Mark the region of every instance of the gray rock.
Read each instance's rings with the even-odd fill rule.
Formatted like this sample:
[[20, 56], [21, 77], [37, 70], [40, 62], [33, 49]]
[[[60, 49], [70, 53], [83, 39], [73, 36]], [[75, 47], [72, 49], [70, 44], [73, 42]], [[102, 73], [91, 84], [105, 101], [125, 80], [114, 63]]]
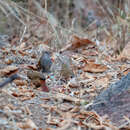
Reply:
[[117, 125], [119, 125], [125, 122], [123, 119], [123, 117], [124, 115], [128, 117], [129, 119], [130, 115], [130, 73], [128, 73], [128, 74], [114, 84], [113, 84], [108, 88], [102, 92], [95, 98], [94, 103], [89, 110], [95, 110], [98, 114], [102, 116], [106, 114], [107, 114], [111, 121]]

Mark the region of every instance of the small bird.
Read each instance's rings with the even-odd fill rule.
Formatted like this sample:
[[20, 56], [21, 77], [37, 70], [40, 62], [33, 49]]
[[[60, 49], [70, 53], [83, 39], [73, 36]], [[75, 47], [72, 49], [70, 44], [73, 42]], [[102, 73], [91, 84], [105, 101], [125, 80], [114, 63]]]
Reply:
[[27, 74], [28, 78], [32, 80], [30, 81], [37, 87], [42, 87], [42, 91], [47, 92], [49, 92], [49, 90], [47, 86], [46, 85], [46, 81], [45, 83], [46, 78], [45, 77], [42, 73], [35, 71], [28, 71]]
[[51, 57], [49, 52], [47, 51], [43, 51], [42, 54], [42, 56], [41, 56], [37, 66], [38, 66], [38, 69], [42, 69], [43, 72], [48, 72], [46, 73], [50, 72], [50, 70], [52, 63]]

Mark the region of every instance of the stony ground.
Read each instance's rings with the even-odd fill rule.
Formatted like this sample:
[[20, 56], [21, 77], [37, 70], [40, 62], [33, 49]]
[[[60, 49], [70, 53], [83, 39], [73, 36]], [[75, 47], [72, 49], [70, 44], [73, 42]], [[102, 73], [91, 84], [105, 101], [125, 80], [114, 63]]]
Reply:
[[[52, 129], [60, 129], [65, 130], [72, 129], [86, 129], [90, 128], [97, 129], [107, 129], [108, 127], [112, 129], [116, 129], [126, 126], [123, 124], [118, 125], [118, 122], [111, 122], [111, 117], [109, 114], [107, 117], [101, 114], [102, 117], [100, 117], [100, 110], [97, 114], [95, 111], [88, 111], [87, 109], [92, 105], [95, 98], [99, 93], [108, 88], [110, 84], [114, 83], [122, 78], [122, 76], [127, 75], [130, 70], [130, 64], [129, 59], [123, 59], [112, 56], [111, 49], [106, 47], [103, 43], [99, 46], [95, 44], [89, 44], [88, 40], [81, 38], [71, 41], [71, 47], [66, 47], [63, 53], [52, 52], [52, 58], [54, 59], [52, 68], [52, 72], [48, 74], [44, 74], [46, 77], [46, 83], [51, 92], [48, 93], [44, 92], [39, 88], [36, 89], [34, 85], [31, 80], [27, 76], [27, 71], [32, 70], [36, 70], [36, 64], [37, 64], [42, 51], [45, 47], [44, 44], [29, 44], [21, 43], [21, 45], [13, 43], [5, 43], [0, 46], [0, 70], [1, 82], [5, 80], [9, 75], [14, 73], [18, 73], [23, 79], [16, 80], [12, 83], [5, 86], [0, 92], [0, 124], [1, 128], [10, 129], [32, 129], [39, 128], [51, 130]], [[122, 120], [129, 121], [129, 117], [125, 116]], [[123, 108], [120, 109], [122, 113], [118, 113], [119, 115], [123, 113]], [[60, 61], [58, 57], [62, 57]], [[121, 96], [125, 95], [126, 93]]]

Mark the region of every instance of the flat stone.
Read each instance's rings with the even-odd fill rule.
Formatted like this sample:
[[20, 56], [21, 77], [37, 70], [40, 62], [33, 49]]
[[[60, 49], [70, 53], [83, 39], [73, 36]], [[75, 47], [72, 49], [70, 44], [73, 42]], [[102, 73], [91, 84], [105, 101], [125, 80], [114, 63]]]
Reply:
[[130, 73], [129, 73], [120, 80], [113, 84], [108, 88], [102, 92], [95, 98], [94, 103], [89, 110], [95, 110], [98, 114], [102, 116], [104, 115], [108, 115], [109, 119], [116, 125], [118, 126], [124, 123], [125, 123], [124, 117], [122, 116], [128, 116], [126, 117], [130, 118]]

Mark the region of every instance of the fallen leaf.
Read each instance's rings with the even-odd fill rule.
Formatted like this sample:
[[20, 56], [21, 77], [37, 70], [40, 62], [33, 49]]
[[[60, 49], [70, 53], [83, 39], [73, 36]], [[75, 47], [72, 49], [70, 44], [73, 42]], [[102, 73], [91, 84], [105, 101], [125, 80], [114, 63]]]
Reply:
[[13, 62], [13, 60], [9, 59], [5, 59], [5, 63], [8, 65], [12, 64]]
[[14, 83], [18, 86], [22, 86], [26, 85], [27, 87], [27, 81], [26, 80], [22, 80], [16, 79], [18, 80], [14, 80]]
[[66, 112], [70, 110], [72, 110], [73, 107], [74, 106], [66, 103], [62, 103], [64, 104], [61, 104], [60, 109], [61, 111]]
[[15, 97], [19, 97], [20, 95], [14, 92], [11, 94]]
[[56, 93], [58, 94], [55, 94], [54, 98], [57, 99], [61, 99], [71, 102], [79, 103], [85, 100], [81, 99], [67, 95], [60, 93]]
[[19, 97], [21, 101], [30, 100], [35, 97], [35, 93], [31, 90], [23, 88], [20, 88], [19, 86], [19, 90], [16, 94], [16, 92], [14, 92], [11, 94], [15, 97]]
[[96, 85], [94, 86], [102, 86], [103, 88], [107, 88], [109, 83], [109, 78], [105, 76], [101, 77], [100, 78], [95, 80], [94, 84]]
[[12, 74], [18, 71], [18, 67], [14, 66], [8, 66], [3, 69], [0, 69], [0, 76], [3, 76]]
[[85, 72], [86, 73], [82, 73], [80, 77], [83, 79], [94, 79], [94, 77], [91, 73]]
[[22, 129], [37, 129], [38, 128], [34, 122], [30, 119], [26, 119], [26, 122], [21, 123], [23, 122], [21, 122], [17, 123], [17, 126]]
[[30, 100], [33, 98], [29, 97], [24, 97], [19, 100], [23, 101]]
[[92, 62], [88, 62], [90, 63], [86, 64], [84, 68], [82, 69], [87, 72], [98, 73], [103, 72], [107, 70], [107, 66], [99, 64], [96, 64]]
[[126, 75], [130, 72], [130, 68], [129, 68], [123, 71], [124, 76], [125, 75]]
[[62, 49], [61, 48], [61, 52], [68, 50], [74, 50], [81, 47], [91, 45], [97, 45], [95, 43], [86, 38], [80, 38], [77, 36], [73, 36], [71, 43], [66, 46]]
[[37, 70], [37, 66], [35, 65], [28, 65], [25, 67], [33, 70]]

